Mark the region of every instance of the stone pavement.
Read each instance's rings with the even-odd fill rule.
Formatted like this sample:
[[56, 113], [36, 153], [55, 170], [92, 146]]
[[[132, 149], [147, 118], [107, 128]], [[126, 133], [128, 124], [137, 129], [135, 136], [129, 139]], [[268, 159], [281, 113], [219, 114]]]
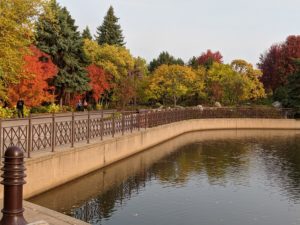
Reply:
[[[27, 222], [33, 225], [33, 224], [40, 225], [87, 225], [89, 224], [84, 222], [68, 216], [49, 209], [36, 205], [26, 201], [23, 201], [23, 206], [25, 210], [24, 215], [25, 218]], [[1, 209], [3, 208], [2, 204], [4, 203], [1, 199], [0, 202]], [[2, 218], [2, 214], [1, 212], [1, 216]]]

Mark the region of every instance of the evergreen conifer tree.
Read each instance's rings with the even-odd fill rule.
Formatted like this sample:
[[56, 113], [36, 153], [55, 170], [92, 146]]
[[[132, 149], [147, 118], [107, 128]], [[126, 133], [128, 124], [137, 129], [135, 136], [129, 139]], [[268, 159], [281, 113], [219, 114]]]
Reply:
[[101, 26], [100, 25], [97, 29], [96, 41], [97, 41], [99, 45], [105, 44], [123, 46], [125, 45], [124, 40], [124, 39], [120, 25], [118, 23], [119, 18], [117, 18], [114, 14], [114, 10], [112, 6], [111, 5], [107, 13]]
[[90, 30], [88, 26], [85, 26], [87, 27], [83, 30], [82, 34], [82, 38], [85, 39], [87, 39], [92, 40], [92, 36], [90, 32]]
[[36, 46], [51, 56], [54, 63], [59, 69], [58, 75], [54, 78], [53, 83], [55, 85], [57, 93], [61, 103], [68, 104], [70, 101], [70, 94], [81, 93], [89, 90], [89, 81], [85, 67], [87, 62], [83, 50], [83, 41], [75, 25], [75, 22], [70, 15], [66, 8], [62, 8], [55, 0], [52, 0], [49, 9], [42, 15], [40, 17], [37, 23], [36, 38]]
[[296, 73], [289, 76], [289, 82], [287, 87], [288, 97], [288, 106], [294, 108], [295, 108], [298, 110], [300, 110], [300, 60], [297, 60], [296, 62], [297, 68], [298, 68]]

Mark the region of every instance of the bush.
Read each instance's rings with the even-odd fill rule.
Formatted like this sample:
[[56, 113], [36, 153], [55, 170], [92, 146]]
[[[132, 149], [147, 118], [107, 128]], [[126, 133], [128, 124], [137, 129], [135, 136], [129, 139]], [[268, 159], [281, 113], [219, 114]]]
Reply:
[[98, 110], [99, 110], [103, 109], [103, 105], [99, 104], [96, 104], [96, 105], [95, 109]]
[[45, 106], [35, 106], [37, 107], [32, 107], [30, 110], [31, 113], [47, 113], [48, 112], [48, 108]]
[[65, 105], [59, 108], [61, 108], [61, 111], [66, 112], [71, 112], [75, 110], [70, 106], [65, 106]]
[[53, 103], [54, 104], [49, 105], [48, 108], [48, 112], [51, 113], [57, 113], [62, 111], [62, 108], [60, 106]]
[[5, 108], [4, 108], [0, 106], [0, 118], [12, 118], [14, 115], [13, 109]]

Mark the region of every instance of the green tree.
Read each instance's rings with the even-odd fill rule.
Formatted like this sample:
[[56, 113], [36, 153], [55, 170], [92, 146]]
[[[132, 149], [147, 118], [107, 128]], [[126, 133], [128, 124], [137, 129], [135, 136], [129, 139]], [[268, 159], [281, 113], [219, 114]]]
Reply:
[[240, 101], [243, 100], [246, 93], [246, 83], [241, 74], [233, 70], [230, 65], [221, 64], [217, 63], [213, 63], [211, 67], [208, 71], [206, 80], [207, 86], [207, 90], [210, 96], [213, 101], [219, 101], [225, 104], [236, 104]]
[[295, 108], [298, 110], [300, 110], [300, 60], [297, 60], [295, 64], [296, 64], [298, 69], [296, 73], [289, 76], [287, 88], [288, 97], [287, 102], [287, 106], [294, 108]]
[[35, 18], [42, 12], [47, 4], [47, 0], [17, 0], [19, 1], [11, 0], [0, 1], [0, 91], [0, 98], [5, 99], [6, 97], [6, 92], [5, 88], [9, 85], [19, 83], [20, 77], [24, 63], [23, 57], [29, 52], [29, 47], [33, 40], [33, 32]]
[[90, 30], [88, 26], [85, 26], [87, 27], [83, 30], [82, 34], [82, 38], [85, 39], [87, 39], [92, 40], [92, 36], [90, 32]]
[[167, 52], [161, 52], [157, 59], [153, 59], [150, 63], [149, 66], [149, 70], [150, 72], [154, 72], [156, 69], [162, 65], [184, 65], [184, 61], [181, 59], [180, 58], [176, 59], [175, 57], [171, 55]]
[[51, 56], [53, 62], [59, 69], [58, 75], [54, 79], [54, 84], [61, 104], [69, 104], [72, 96], [78, 93], [82, 93], [89, 90], [90, 88], [88, 84], [89, 80], [85, 69], [86, 63], [86, 59], [83, 50], [83, 41], [72, 18], [66, 8], [62, 8], [55, 0], [52, 0], [49, 9], [45, 13], [41, 15], [37, 23], [36, 38], [36, 45], [43, 51]]
[[114, 14], [114, 10], [112, 6], [110, 6], [109, 10], [108, 10], [103, 22], [102, 25], [97, 28], [97, 32], [96, 39], [99, 45], [107, 44], [112, 45], [124, 46], [125, 44], [124, 39], [120, 25], [118, 23], [119, 18], [117, 18]]

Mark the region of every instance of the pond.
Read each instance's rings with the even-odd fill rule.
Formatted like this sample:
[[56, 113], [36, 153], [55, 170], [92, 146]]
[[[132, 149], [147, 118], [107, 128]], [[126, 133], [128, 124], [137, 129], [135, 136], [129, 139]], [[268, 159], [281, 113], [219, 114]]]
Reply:
[[176, 138], [108, 167], [102, 169], [31, 199], [29, 201], [69, 215], [92, 224], [135, 225], [184, 225], [286, 225], [300, 225], [300, 131], [263, 131], [249, 130], [229, 131], [210, 131], [189, 133]]

